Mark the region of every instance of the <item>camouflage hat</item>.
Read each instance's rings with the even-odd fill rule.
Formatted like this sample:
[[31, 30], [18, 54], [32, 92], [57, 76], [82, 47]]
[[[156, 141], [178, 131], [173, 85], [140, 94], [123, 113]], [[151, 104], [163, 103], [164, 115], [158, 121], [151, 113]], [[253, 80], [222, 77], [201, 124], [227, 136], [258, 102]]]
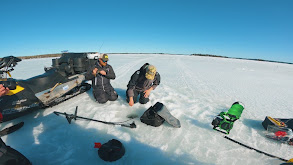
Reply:
[[100, 57], [98, 58], [100, 58], [104, 61], [108, 61], [109, 59], [108, 60], [108, 55], [106, 54], [100, 54]]
[[155, 78], [156, 72], [156, 67], [152, 65], [149, 65], [146, 70], [146, 71], [145, 77], [148, 79], [153, 80]]

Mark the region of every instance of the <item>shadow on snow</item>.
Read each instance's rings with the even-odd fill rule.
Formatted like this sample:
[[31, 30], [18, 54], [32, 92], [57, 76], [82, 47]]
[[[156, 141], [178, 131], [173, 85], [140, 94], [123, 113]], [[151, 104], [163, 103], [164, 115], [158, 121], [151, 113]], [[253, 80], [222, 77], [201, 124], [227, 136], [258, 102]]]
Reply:
[[[69, 164], [103, 164], [108, 163], [99, 158], [98, 153], [98, 149], [94, 148], [94, 143], [99, 142], [103, 144], [112, 139], [119, 139], [123, 144], [126, 151], [124, 156], [120, 159], [110, 164], [207, 164], [199, 161], [194, 158], [187, 155], [171, 155], [159, 149], [142, 143], [130, 136], [130, 140], [126, 141], [121, 137], [117, 137], [108, 133], [111, 128], [103, 130], [100, 130], [92, 128], [84, 128], [77, 124], [82, 120], [73, 121], [69, 124], [64, 116], [57, 116], [51, 112], [49, 115], [44, 116], [44, 110], [40, 110], [14, 120], [10, 122], [15, 124], [21, 121], [25, 121], [25, 125], [19, 130], [12, 134], [7, 136], [6, 142], [8, 146], [12, 141], [13, 143], [12, 148], [14, 148], [23, 154], [34, 164], [58, 164], [62, 165]], [[129, 128], [120, 127], [118, 128], [127, 133], [135, 133]], [[105, 127], [112, 127], [115, 129], [113, 125], [105, 125]]]

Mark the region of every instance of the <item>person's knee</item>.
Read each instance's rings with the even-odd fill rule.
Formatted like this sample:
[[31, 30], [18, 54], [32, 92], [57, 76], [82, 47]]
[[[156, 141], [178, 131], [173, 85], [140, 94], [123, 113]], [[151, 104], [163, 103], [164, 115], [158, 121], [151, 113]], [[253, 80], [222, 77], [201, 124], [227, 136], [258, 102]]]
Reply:
[[149, 98], [142, 98], [144, 99], [139, 99], [139, 102], [142, 104], [147, 104], [145, 103], [149, 102]]
[[95, 100], [97, 101], [97, 102], [101, 104], [103, 104], [107, 102], [109, 100], [105, 98], [99, 98]]
[[106, 97], [106, 94], [101, 92], [94, 92], [94, 96], [96, 100], [96, 102], [101, 103], [99, 104], [103, 104], [107, 102], [108, 101], [108, 97]]
[[110, 101], [114, 101], [117, 100], [118, 96], [117, 94], [115, 95], [111, 95], [109, 98]]
[[118, 96], [117, 92], [114, 90], [108, 90], [110, 91], [106, 91], [106, 97], [107, 97], [109, 101], [113, 101], [117, 100]]

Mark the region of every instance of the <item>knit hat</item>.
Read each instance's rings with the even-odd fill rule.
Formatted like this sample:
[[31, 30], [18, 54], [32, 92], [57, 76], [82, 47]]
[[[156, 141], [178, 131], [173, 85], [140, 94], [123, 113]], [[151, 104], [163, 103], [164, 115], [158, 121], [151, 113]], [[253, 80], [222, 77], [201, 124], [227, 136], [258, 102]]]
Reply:
[[156, 74], [156, 67], [152, 65], [149, 65], [146, 70], [145, 78], [146, 77], [148, 79], [153, 80]]

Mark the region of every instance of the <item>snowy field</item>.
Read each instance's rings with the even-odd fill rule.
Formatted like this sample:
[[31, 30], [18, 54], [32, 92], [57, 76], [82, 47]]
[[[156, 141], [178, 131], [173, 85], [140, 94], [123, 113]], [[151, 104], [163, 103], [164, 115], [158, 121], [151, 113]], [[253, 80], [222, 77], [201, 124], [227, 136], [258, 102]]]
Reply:
[[[91, 90], [51, 108], [40, 110], [7, 123], [1, 123], [1, 129], [24, 120], [25, 124], [20, 130], [2, 138], [7, 144], [21, 152], [35, 165], [87, 165], [110, 164], [100, 159], [97, 153], [98, 149], [94, 148], [94, 142], [104, 143], [112, 139], [117, 139], [122, 142], [126, 150], [125, 155], [119, 160], [111, 164], [135, 165], [140, 164], [201, 164], [239, 165], [244, 164], [279, 164], [283, 162], [243, 147], [224, 138], [224, 134], [214, 131], [211, 124], [214, 117], [222, 111], [227, 111], [235, 100], [245, 103], [245, 107], [240, 120], [236, 121], [232, 130], [228, 136], [249, 146], [285, 159], [293, 159], [293, 146], [279, 143], [268, 139], [264, 136], [265, 132], [261, 124], [266, 116], [285, 118], [293, 118], [293, 65], [276, 63], [231, 59], [177, 55], [136, 54], [130, 55], [109, 54], [110, 62], [116, 74], [116, 79], [111, 83], [119, 95], [118, 100], [104, 104], [95, 103]], [[146, 62], [155, 65], [161, 76], [161, 84], [150, 94], [150, 102], [145, 105], [137, 104], [130, 108], [125, 100], [126, 86], [132, 74]], [[168, 109], [181, 123], [181, 128], [174, 128], [165, 123], [159, 127], [148, 126], [138, 120], [144, 111], [157, 102], [162, 102]], [[107, 125], [101, 123], [78, 120], [69, 125], [64, 117], [54, 115], [53, 111], [73, 113], [76, 106], [80, 107], [77, 115], [107, 121], [121, 121], [128, 120], [127, 116], [135, 114], [139, 117], [132, 120], [138, 125], [136, 129]], [[12, 75], [17, 79], [26, 79], [43, 73], [43, 66], [51, 66], [51, 58], [37, 59], [24, 60], [17, 65]]]

